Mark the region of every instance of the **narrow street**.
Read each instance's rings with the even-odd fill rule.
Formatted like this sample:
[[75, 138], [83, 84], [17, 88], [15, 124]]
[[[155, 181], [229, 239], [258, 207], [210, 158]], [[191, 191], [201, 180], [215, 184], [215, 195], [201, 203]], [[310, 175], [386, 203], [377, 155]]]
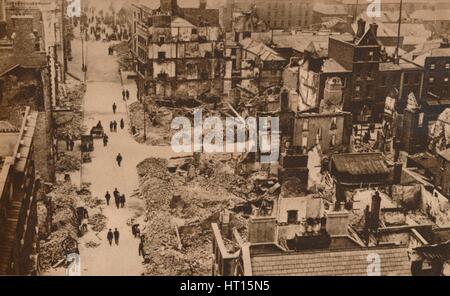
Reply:
[[[87, 51], [87, 90], [84, 100], [84, 124], [89, 129], [100, 121], [109, 137], [108, 147], [104, 147], [101, 139], [95, 139], [94, 150], [91, 154], [92, 162], [83, 164], [80, 175], [81, 183], [88, 183], [93, 196], [104, 200], [104, 196], [107, 189], [111, 194], [116, 188], [127, 197], [125, 208], [117, 209], [112, 198], [109, 206], [103, 205], [101, 211], [107, 218], [107, 228], [98, 234], [91, 230], [78, 240], [81, 258], [81, 275], [141, 275], [143, 271], [142, 258], [138, 254], [139, 239], [133, 237], [129, 220], [135, 218], [141, 225], [141, 230], [144, 225], [140, 219], [144, 210], [144, 201], [132, 196], [139, 186], [136, 165], [147, 157], [158, 157], [167, 158], [175, 155], [169, 146], [150, 146], [136, 142], [129, 131], [126, 102], [122, 100], [122, 92], [123, 86], [130, 91], [130, 99], [127, 104], [136, 101], [136, 87], [134, 81], [125, 79], [122, 85], [116, 57], [108, 55], [108, 47], [112, 43], [88, 41], [86, 45]], [[73, 61], [72, 70], [79, 75], [80, 71], [74, 68], [81, 62], [81, 41], [77, 38], [73, 43]], [[120, 232], [119, 246], [110, 246], [106, 238], [108, 229], [116, 229]], [[119, 123], [123, 117], [126, 127], [122, 130], [119, 125], [116, 133], [109, 131], [109, 122], [115, 120]], [[115, 159], [119, 152], [123, 157], [122, 167], [118, 167]], [[94, 248], [85, 247], [87, 242], [94, 242], [101, 245]], [[59, 269], [49, 273], [63, 274], [65, 269]], [[112, 109], [113, 102], [117, 104], [117, 110], [115, 115]]]

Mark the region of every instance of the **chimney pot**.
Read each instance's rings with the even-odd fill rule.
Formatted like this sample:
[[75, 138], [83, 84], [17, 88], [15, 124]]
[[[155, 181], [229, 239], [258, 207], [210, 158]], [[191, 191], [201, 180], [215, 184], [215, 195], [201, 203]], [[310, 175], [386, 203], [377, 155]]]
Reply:
[[370, 28], [373, 32], [376, 37], [377, 35], [378, 24], [374, 23], [371, 23], [370, 26]]
[[357, 38], [361, 38], [364, 35], [365, 31], [366, 21], [364, 21], [364, 20], [360, 18], [357, 22], [357, 31], [356, 36]]

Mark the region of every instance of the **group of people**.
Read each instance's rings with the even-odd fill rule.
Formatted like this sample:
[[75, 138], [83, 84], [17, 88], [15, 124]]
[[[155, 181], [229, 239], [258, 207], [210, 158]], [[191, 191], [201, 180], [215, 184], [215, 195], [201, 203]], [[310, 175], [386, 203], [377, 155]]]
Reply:
[[[112, 120], [114, 121], [110, 121], [110, 131], [113, 132], [117, 132], [117, 125], [118, 125], [116, 120]], [[124, 130], [125, 124], [123, 117], [120, 121], [120, 128]]]
[[[126, 200], [125, 195], [120, 193], [116, 187], [115, 190], [114, 189], [113, 194], [116, 206], [119, 210], [119, 208], [124, 208]], [[106, 191], [105, 197], [107, 205], [109, 206], [111, 197], [109, 191]]]
[[107, 234], [107, 238], [110, 245], [111, 247], [112, 245], [113, 238], [115, 243], [118, 247], [119, 243], [119, 238], [120, 234], [116, 227], [114, 233], [110, 228]]
[[129, 100], [130, 94], [128, 89], [124, 89], [122, 92], [123, 101], [124, 100]]
[[132, 233], [135, 238], [139, 238], [140, 240], [140, 242], [138, 248], [138, 252], [139, 256], [142, 256], [145, 260], [145, 254], [144, 243], [145, 237], [143, 236], [141, 236], [140, 227], [139, 229], [139, 224], [133, 224], [132, 227]]

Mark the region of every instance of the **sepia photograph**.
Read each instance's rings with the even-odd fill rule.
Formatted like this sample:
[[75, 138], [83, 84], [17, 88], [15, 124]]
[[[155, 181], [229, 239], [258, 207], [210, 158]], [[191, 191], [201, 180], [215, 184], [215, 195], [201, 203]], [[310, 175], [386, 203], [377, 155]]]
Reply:
[[197, 292], [211, 294], [241, 291], [268, 292], [278, 283], [271, 276], [407, 276], [450, 276], [450, 0], [0, 0], [0, 275], [48, 277], [95, 276], [182, 277], [171, 286], [182, 295]]

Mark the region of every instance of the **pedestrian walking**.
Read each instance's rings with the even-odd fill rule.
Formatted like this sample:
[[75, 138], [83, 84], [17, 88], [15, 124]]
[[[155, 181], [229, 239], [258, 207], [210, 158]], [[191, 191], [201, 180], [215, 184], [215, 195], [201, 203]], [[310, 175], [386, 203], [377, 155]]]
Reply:
[[124, 127], [124, 122], [123, 117], [120, 121], [120, 127], [123, 131]]
[[106, 192], [105, 197], [107, 205], [109, 206], [109, 202], [111, 197], [110, 193], [107, 191]]
[[112, 107], [114, 115], [116, 113], [117, 107], [115, 103], [113, 103]]
[[119, 210], [120, 200], [120, 194], [118, 190], [117, 189], [116, 187], [113, 193], [115, 201], [116, 206]]
[[120, 153], [119, 153], [116, 158], [117, 163], [120, 168], [121, 165], [121, 161], [122, 163], [123, 158]]
[[116, 229], [118, 228], [115, 228], [114, 235], [115, 244], [118, 245], [119, 245], [119, 235], [120, 235], [118, 230]]
[[116, 132], [117, 132], [117, 123], [114, 119], [113, 124], [113, 131]]
[[125, 200], [126, 202], [125, 198], [125, 194], [123, 194], [120, 196], [120, 200], [121, 208], [124, 208], [125, 204]]
[[131, 127], [132, 135], [135, 135], [137, 131], [136, 132], [136, 127], [134, 126]]
[[113, 132], [114, 124], [112, 120], [110, 123], [110, 132]]
[[107, 238], [110, 245], [111, 247], [112, 245], [112, 241], [114, 237], [113, 233], [111, 229], [110, 228], [107, 234]]
[[145, 258], [145, 254], [144, 245], [143, 241], [140, 241], [138, 249], [139, 256], [143, 256], [141, 257]]
[[109, 137], [108, 137], [105, 133], [103, 137], [103, 142], [105, 148], [107, 146]]
[[129, 100], [130, 94], [128, 88], [126, 91], [126, 99]]
[[122, 92], [123, 100], [127, 99], [126, 98], [126, 93], [124, 89]]

